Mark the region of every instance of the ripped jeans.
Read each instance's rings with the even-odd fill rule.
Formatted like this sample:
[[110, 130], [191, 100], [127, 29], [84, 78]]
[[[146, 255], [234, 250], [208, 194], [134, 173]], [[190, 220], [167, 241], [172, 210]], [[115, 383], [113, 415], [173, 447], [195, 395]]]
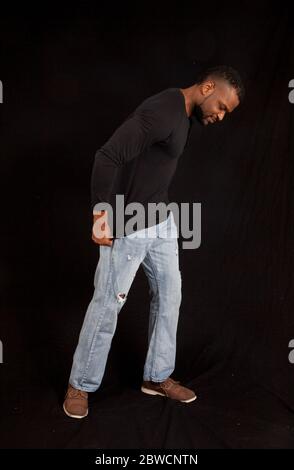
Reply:
[[[96, 391], [99, 387], [103, 377], [112, 339], [116, 329], [118, 315], [126, 301], [128, 293], [138, 269], [141, 263], [149, 282], [150, 306], [148, 338], [148, 349], [144, 367], [143, 380], [151, 380], [155, 382], [161, 382], [171, 375], [175, 367], [176, 347], [176, 336], [181, 296], [181, 274], [179, 269], [178, 248], [178, 238], [173, 236], [146, 238], [127, 236], [114, 239], [112, 247], [99, 245], [100, 254], [94, 278], [94, 294], [88, 307], [80, 333], [78, 344], [75, 351], [69, 382], [74, 388], [89, 392]], [[173, 216], [170, 221], [175, 226]]]

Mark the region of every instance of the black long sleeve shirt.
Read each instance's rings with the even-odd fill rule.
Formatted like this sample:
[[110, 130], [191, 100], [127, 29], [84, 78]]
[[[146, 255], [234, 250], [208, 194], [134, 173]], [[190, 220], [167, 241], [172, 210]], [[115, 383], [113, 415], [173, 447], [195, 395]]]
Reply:
[[[113, 225], [113, 235], [116, 235], [115, 215], [116, 211], [115, 202], [115, 196], [119, 194], [124, 195], [124, 205], [134, 202], [140, 202], [144, 207], [147, 215], [148, 202], [157, 203], [162, 202], [169, 205], [168, 189], [176, 169], [178, 159], [181, 155], [186, 145], [191, 123], [186, 111], [184, 95], [179, 88], [168, 88], [144, 100], [127, 118], [116, 130], [104, 145], [96, 152], [91, 177], [91, 194], [92, 210], [97, 203], [106, 202], [111, 204], [114, 216]], [[146, 216], [145, 227], [149, 226]], [[130, 216], [125, 216], [125, 221], [129, 220]], [[157, 222], [161, 222], [160, 217]]]

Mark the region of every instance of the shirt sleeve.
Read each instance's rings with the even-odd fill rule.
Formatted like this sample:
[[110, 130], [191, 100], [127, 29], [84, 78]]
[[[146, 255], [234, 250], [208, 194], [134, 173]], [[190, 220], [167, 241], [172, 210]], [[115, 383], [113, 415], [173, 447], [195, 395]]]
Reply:
[[97, 203], [104, 202], [109, 202], [112, 188], [114, 182], [117, 169], [142, 153], [149, 147], [162, 140], [166, 140], [172, 132], [174, 127], [172, 115], [167, 109], [167, 107], [154, 106], [148, 106], [138, 107], [116, 130], [104, 145], [95, 154], [91, 177], [91, 194], [92, 210]]

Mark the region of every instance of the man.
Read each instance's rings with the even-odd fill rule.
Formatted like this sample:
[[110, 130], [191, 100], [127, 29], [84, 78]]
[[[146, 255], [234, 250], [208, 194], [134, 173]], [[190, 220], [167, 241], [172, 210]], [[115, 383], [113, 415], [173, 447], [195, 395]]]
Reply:
[[67, 391], [63, 407], [66, 414], [74, 418], [82, 418], [88, 415], [88, 393], [96, 391], [101, 384], [112, 340], [116, 327], [118, 314], [126, 301], [128, 293], [138, 268], [141, 264], [148, 278], [151, 294], [148, 340], [148, 350], [145, 363], [141, 391], [150, 395], [161, 396], [187, 403], [197, 399], [194, 392], [170, 377], [175, 367], [177, 326], [181, 299], [181, 274], [179, 268], [177, 230], [172, 211], [152, 223], [146, 215], [139, 230], [131, 229], [126, 235], [125, 224], [123, 234], [116, 236], [121, 228], [110, 222], [108, 209], [101, 209], [101, 203], [106, 203], [118, 214], [113, 200], [119, 194], [124, 196], [127, 204], [140, 203], [147, 213], [151, 203], [169, 204], [168, 188], [176, 169], [177, 162], [185, 147], [193, 116], [205, 126], [222, 120], [227, 113], [231, 113], [240, 103], [244, 95], [244, 88], [238, 73], [230, 67], [220, 66], [209, 69], [199, 77], [195, 84], [187, 88], [169, 88], [144, 100], [96, 153], [91, 180], [93, 219], [92, 239], [100, 247], [100, 255], [94, 278], [94, 295], [88, 307], [75, 353]]

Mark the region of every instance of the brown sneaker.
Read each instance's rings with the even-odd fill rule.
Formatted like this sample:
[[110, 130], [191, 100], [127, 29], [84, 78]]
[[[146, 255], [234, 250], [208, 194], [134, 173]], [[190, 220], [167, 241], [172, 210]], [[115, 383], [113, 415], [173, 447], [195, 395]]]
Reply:
[[147, 394], [152, 395], [158, 395], [165, 396], [172, 399], [178, 400], [185, 403], [189, 403], [193, 401], [197, 398], [193, 391], [181, 385], [179, 381], [175, 381], [170, 377], [164, 381], [158, 383], [150, 381], [143, 381], [143, 384], [141, 388], [141, 391]]
[[88, 393], [84, 391], [76, 389], [69, 384], [63, 405], [63, 409], [67, 416], [74, 418], [78, 418], [78, 419], [86, 417], [88, 414]]

